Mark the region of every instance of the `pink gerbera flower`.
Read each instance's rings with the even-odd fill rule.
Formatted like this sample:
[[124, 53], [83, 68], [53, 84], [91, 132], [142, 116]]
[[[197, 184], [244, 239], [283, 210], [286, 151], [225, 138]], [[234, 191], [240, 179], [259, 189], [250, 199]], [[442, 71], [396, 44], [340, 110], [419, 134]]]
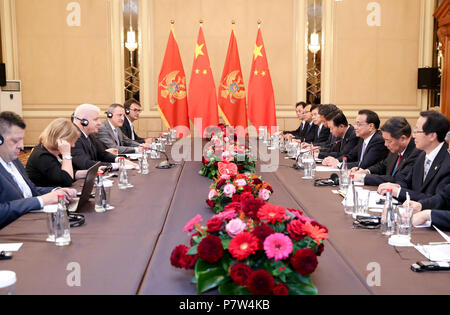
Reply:
[[267, 237], [264, 242], [264, 249], [268, 258], [273, 258], [277, 261], [282, 260], [288, 258], [291, 253], [293, 249], [293, 245], [291, 239], [287, 236], [283, 234], [279, 233], [274, 233]]
[[188, 222], [186, 224], [183, 230], [183, 232], [191, 232], [196, 224], [203, 221], [202, 217], [199, 214], [196, 216]]

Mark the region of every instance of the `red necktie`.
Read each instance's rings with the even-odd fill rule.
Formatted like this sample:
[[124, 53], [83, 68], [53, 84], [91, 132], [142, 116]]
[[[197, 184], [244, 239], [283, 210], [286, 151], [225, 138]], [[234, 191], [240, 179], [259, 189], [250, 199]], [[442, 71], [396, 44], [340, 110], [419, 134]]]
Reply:
[[400, 154], [399, 153], [397, 162], [392, 173], [392, 177], [394, 175], [399, 165], [402, 158], [402, 154]]

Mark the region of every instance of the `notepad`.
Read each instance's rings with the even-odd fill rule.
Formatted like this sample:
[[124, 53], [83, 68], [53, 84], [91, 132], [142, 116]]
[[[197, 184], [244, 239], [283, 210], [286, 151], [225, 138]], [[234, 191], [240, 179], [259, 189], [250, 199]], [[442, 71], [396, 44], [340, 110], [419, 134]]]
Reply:
[[16, 252], [20, 249], [23, 244], [24, 243], [11, 243], [9, 244], [0, 244], [0, 253], [1, 251], [10, 252]]

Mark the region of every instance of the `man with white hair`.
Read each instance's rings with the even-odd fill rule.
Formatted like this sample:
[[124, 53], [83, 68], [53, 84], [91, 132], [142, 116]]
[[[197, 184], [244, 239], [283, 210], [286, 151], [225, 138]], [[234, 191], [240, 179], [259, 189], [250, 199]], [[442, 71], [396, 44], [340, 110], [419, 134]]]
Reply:
[[[100, 110], [97, 106], [90, 104], [82, 104], [76, 108], [75, 112], [72, 117], [75, 125], [80, 131], [81, 134], [75, 145], [72, 149], [73, 165], [75, 169], [88, 169], [94, 165], [99, 161], [105, 166], [111, 166], [115, 169], [118, 169], [118, 157], [112, 153], [108, 152], [102, 143], [98, 141], [95, 135], [98, 133], [98, 129], [101, 124], [99, 117]], [[133, 162], [126, 161], [126, 163], [135, 166]]]

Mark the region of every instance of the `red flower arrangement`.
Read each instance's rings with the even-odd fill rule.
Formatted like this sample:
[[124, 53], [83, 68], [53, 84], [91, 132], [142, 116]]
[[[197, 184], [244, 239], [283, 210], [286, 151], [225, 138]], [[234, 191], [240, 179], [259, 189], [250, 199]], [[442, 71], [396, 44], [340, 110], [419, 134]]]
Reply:
[[[268, 183], [261, 180], [258, 176], [250, 174], [234, 174], [230, 175], [226, 174], [226, 175], [216, 179], [215, 183], [210, 186], [210, 190], [208, 195], [207, 204], [217, 213], [232, 208], [236, 210], [244, 209], [245, 215], [255, 218], [256, 213], [263, 204], [268, 200], [273, 191], [272, 187]], [[230, 205], [228, 209], [226, 205]]]
[[253, 173], [255, 172], [256, 159], [251, 155], [250, 150], [246, 147], [237, 143], [237, 138], [232, 131], [231, 136], [227, 136], [229, 128], [223, 127], [221, 132], [212, 135], [206, 151], [206, 156], [202, 157], [203, 168], [199, 172], [200, 175], [207, 177], [212, 180], [219, 175], [219, 169], [218, 171], [219, 162], [234, 162], [236, 166], [236, 171], [239, 173], [244, 173], [248, 172]]
[[[328, 238], [327, 229], [314, 221], [302, 215], [300, 211], [292, 209], [288, 210], [281, 206], [275, 205], [262, 201], [250, 211], [242, 204], [257, 200], [253, 195], [245, 195], [244, 201], [230, 203], [227, 210], [217, 214], [207, 221], [206, 226], [195, 223], [191, 244], [189, 248], [182, 245], [178, 246], [173, 250], [170, 261], [173, 266], [179, 268], [195, 268], [195, 280], [198, 292], [201, 293], [217, 287], [221, 294], [265, 294], [316, 294], [317, 292], [309, 275], [317, 268], [318, 262], [317, 257], [323, 252], [323, 241]], [[197, 216], [189, 222], [202, 222], [201, 218]]]

